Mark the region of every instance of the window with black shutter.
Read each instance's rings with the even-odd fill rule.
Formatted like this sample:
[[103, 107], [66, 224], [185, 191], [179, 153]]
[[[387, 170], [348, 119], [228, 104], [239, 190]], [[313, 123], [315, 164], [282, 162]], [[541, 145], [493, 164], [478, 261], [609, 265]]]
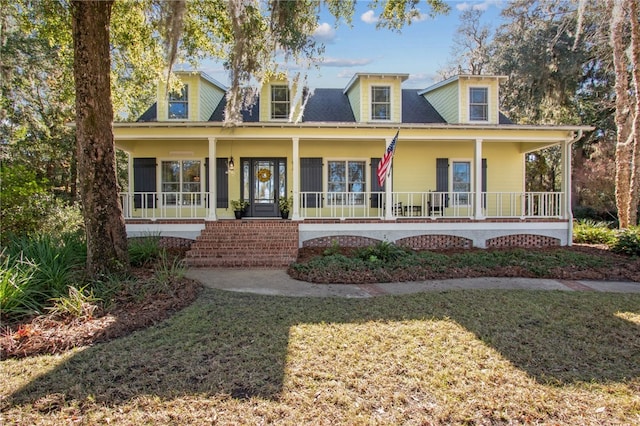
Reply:
[[[133, 165], [134, 197], [134, 204], [135, 208], [155, 208], [155, 193], [157, 189], [156, 174], [156, 158], [133, 158]], [[141, 193], [148, 193], [146, 194], [139, 194]]]
[[300, 158], [300, 183], [301, 193], [310, 192], [310, 194], [305, 194], [302, 200], [301, 208], [307, 208], [322, 207], [322, 193], [323, 189], [322, 168], [323, 167], [322, 158]]

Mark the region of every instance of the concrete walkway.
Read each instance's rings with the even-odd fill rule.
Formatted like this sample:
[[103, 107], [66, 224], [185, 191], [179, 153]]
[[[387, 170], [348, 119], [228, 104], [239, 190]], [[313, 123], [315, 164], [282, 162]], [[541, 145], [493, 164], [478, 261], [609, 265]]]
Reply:
[[586, 281], [578, 281], [547, 279], [513, 278], [474, 278], [395, 283], [365, 284], [361, 285], [343, 284], [315, 284], [292, 279], [284, 270], [266, 269], [215, 269], [193, 268], [186, 272], [187, 277], [197, 280], [207, 287], [231, 291], [295, 297], [332, 297], [365, 298], [388, 294], [407, 294], [420, 292], [471, 289], [514, 289], [580, 291], [591, 291], [625, 293], [640, 293], [640, 283], [632, 282]]

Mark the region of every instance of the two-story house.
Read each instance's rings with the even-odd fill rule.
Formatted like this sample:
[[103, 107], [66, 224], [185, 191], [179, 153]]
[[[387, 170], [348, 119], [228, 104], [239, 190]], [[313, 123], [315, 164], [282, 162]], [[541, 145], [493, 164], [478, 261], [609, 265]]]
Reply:
[[[196, 239], [190, 263], [205, 265], [253, 265], [288, 264], [299, 247], [337, 244], [347, 246], [389, 241], [419, 249], [437, 248], [571, 245], [572, 219], [570, 206], [571, 146], [589, 126], [519, 126], [499, 112], [500, 76], [457, 75], [423, 90], [401, 88], [408, 74], [356, 73], [344, 89], [318, 88], [299, 97], [287, 81], [276, 79], [263, 86], [253, 106], [242, 111], [243, 123], [231, 127], [223, 125], [226, 87], [200, 72], [179, 72], [183, 90], [167, 94], [163, 83], [158, 85], [158, 101], [134, 123], [114, 123], [115, 145], [129, 154], [129, 188], [121, 195], [129, 236], [151, 233]], [[527, 153], [557, 144], [562, 148], [562, 191], [535, 194], [525, 191], [525, 164]], [[397, 134], [391, 172], [381, 186], [375, 172], [387, 148]], [[229, 201], [242, 199], [249, 203], [242, 220], [236, 220]], [[279, 201], [292, 196], [290, 220], [280, 219]], [[275, 262], [265, 257], [284, 248]], [[259, 254], [246, 251], [253, 243]], [[224, 236], [232, 240], [210, 242]], [[241, 245], [243, 238], [254, 242]], [[244, 247], [235, 253], [232, 247]]]

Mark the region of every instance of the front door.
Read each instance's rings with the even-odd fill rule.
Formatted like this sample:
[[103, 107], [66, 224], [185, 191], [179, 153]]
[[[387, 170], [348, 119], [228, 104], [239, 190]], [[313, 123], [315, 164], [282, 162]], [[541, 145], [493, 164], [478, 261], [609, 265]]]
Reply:
[[242, 178], [243, 198], [249, 201], [250, 205], [247, 212], [247, 216], [256, 217], [280, 217], [278, 202], [281, 197], [286, 197], [286, 159], [280, 158], [242, 158]]

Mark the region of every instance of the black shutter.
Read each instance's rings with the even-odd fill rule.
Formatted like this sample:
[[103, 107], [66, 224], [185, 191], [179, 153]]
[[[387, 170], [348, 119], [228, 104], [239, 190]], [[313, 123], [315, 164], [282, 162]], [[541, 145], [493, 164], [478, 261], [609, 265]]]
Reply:
[[217, 197], [216, 208], [228, 208], [229, 200], [228, 170], [227, 169], [227, 158], [216, 158], [216, 185]]
[[[156, 183], [156, 158], [133, 158], [133, 169], [134, 193], [145, 192], [156, 192], [157, 188]], [[146, 204], [143, 205], [142, 195], [140, 194], [134, 196], [134, 204], [135, 208], [140, 208], [144, 207], [149, 208], [155, 208], [155, 194], [148, 194], [146, 200]]]
[[[227, 158], [216, 158], [216, 208], [228, 208], [228, 183], [227, 162]], [[207, 193], [210, 191], [209, 178], [210, 169], [209, 168], [209, 160], [208, 156], [205, 160], [206, 182], [205, 189]], [[210, 203], [206, 206], [209, 207]]]
[[[448, 172], [449, 162], [448, 158], [436, 158], [436, 192], [448, 193]], [[448, 194], [445, 198], [445, 207], [448, 207], [448, 203], [449, 199]]]
[[[482, 159], [482, 172], [481, 191], [484, 193], [488, 192], [487, 191], [487, 159], [486, 158]], [[487, 197], [485, 193], [482, 198], [482, 207], [486, 208]]]
[[371, 189], [370, 208], [378, 208], [383, 206], [383, 199], [384, 195], [378, 193], [385, 191], [385, 185], [380, 186], [378, 182], [377, 173], [377, 168], [382, 158], [371, 158], [371, 174]]
[[[300, 184], [301, 192], [312, 192], [321, 193], [323, 189], [322, 180], [322, 158], [300, 158]], [[302, 208], [317, 207], [322, 207], [322, 198], [315, 194], [307, 194], [302, 201]]]

